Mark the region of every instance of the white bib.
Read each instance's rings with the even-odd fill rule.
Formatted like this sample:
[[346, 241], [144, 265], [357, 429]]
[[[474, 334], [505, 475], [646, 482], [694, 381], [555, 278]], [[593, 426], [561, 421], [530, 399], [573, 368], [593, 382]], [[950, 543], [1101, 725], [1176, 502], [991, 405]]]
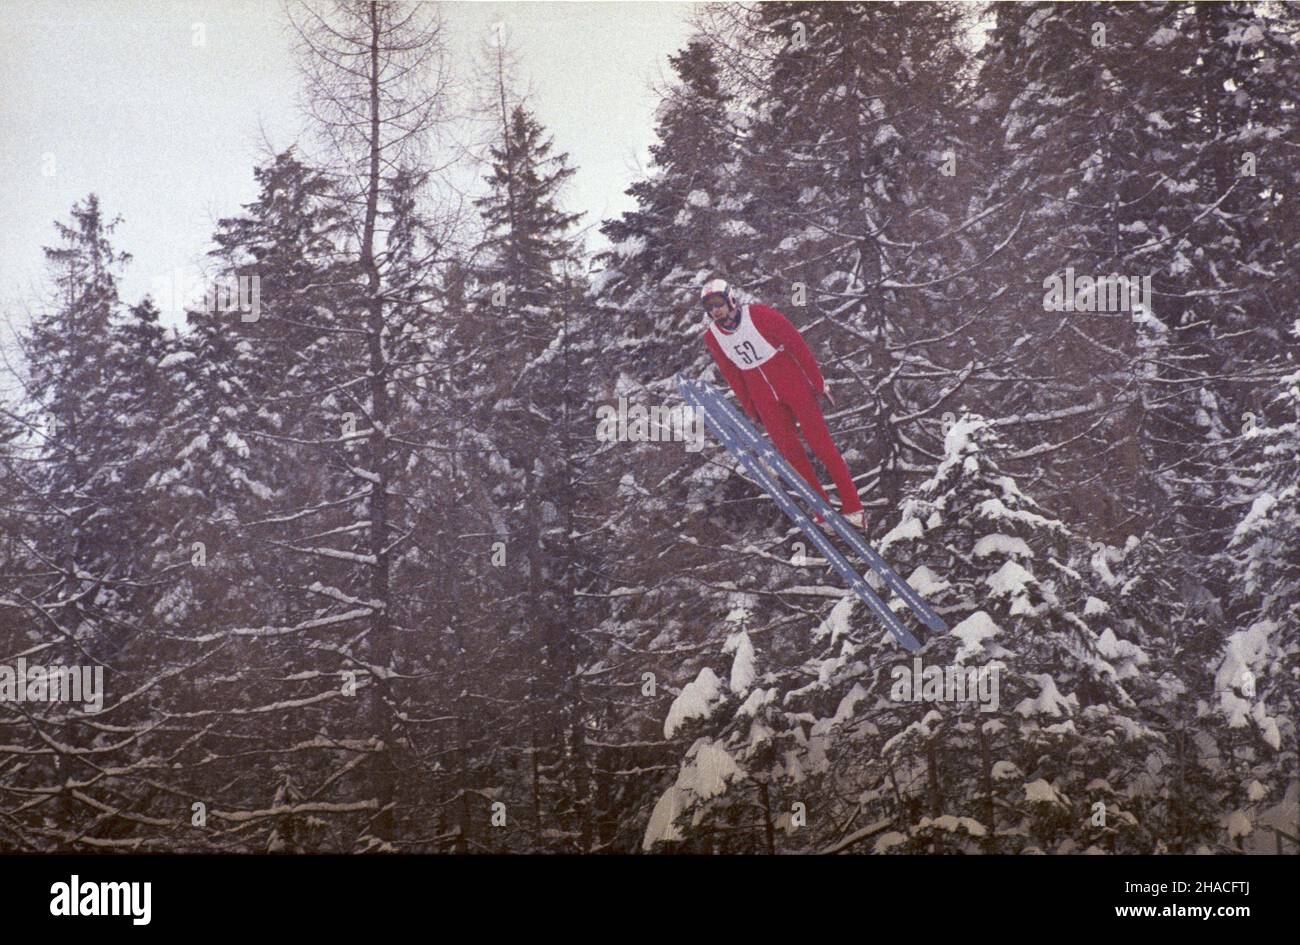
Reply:
[[739, 324], [734, 332], [725, 333], [719, 329], [716, 323], [710, 323], [710, 329], [727, 357], [741, 370], [751, 370], [765, 363], [777, 354], [777, 350], [760, 333], [750, 317], [749, 306], [745, 304], [742, 308]]

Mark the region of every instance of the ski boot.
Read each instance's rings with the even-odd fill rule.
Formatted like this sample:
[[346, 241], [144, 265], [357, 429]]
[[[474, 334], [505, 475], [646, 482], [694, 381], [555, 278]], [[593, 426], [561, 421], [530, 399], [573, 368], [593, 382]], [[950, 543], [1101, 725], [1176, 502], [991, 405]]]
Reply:
[[864, 508], [855, 512], [845, 515], [846, 521], [855, 528], [865, 533], [868, 527], [868, 524]]

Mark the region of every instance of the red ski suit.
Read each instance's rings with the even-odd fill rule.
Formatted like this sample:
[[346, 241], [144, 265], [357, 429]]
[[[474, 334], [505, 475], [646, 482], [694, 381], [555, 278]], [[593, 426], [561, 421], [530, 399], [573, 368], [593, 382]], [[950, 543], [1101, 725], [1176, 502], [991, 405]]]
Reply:
[[[705, 329], [705, 343], [747, 415], [752, 419], [760, 419], [782, 456], [830, 503], [796, 434], [796, 422], [810, 448], [831, 474], [841, 498], [841, 513], [850, 515], [863, 507], [848, 467], [834, 443], [816, 398], [825, 391], [825, 383], [814, 357], [797, 329], [778, 310], [753, 302], [742, 309], [741, 321], [732, 333], [717, 327], [724, 340], [721, 344], [712, 327]], [[733, 352], [734, 358], [724, 351], [723, 343]]]

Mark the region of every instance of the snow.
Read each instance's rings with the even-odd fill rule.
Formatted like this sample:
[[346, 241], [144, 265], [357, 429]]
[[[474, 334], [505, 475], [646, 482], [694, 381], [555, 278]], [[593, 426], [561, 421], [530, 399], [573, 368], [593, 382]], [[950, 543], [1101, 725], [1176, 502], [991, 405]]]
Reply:
[[766, 724], [763, 718], [755, 715], [751, 724], [748, 737], [745, 743], [746, 749], [750, 751], [759, 750], [770, 743], [775, 734], [772, 728]]
[[1100, 577], [1107, 586], [1114, 586], [1118, 583], [1118, 579], [1114, 575], [1109, 568], [1105, 546], [1101, 546], [1094, 554], [1090, 562], [1094, 572]]
[[946, 456], [950, 458], [960, 456], [975, 449], [972, 440], [973, 434], [985, 426], [987, 422], [977, 419], [964, 417], [954, 422], [945, 436], [944, 449]]
[[849, 617], [859, 599], [853, 593], [846, 593], [814, 631], [812, 637], [814, 641], [819, 641], [829, 633], [832, 644], [848, 633], [850, 627]]
[[686, 755], [686, 762], [677, 778], [677, 786], [703, 799], [715, 797], [727, 790], [727, 781], [742, 773], [736, 762], [719, 743], [703, 738], [693, 745]]
[[247, 459], [250, 453], [247, 443], [237, 434], [233, 431], [229, 431], [225, 436], [223, 442], [237, 454], [242, 459]]
[[309, 801], [254, 810], [227, 811], [223, 810], [210, 810], [209, 816], [233, 822], [248, 822], [261, 819], [282, 817], [286, 815], [314, 812], [342, 813], [377, 810], [380, 802], [373, 800], [343, 802]]
[[639, 255], [645, 251], [647, 244], [645, 236], [637, 234], [629, 237], [612, 245], [613, 253], [622, 258], [632, 258]]
[[1229, 840], [1231, 841], [1243, 836], [1249, 836], [1254, 830], [1253, 824], [1249, 816], [1244, 811], [1238, 810], [1233, 812], [1226, 818], [1225, 827]]
[[873, 147], [879, 147], [893, 140], [901, 140], [901, 136], [893, 125], [887, 123], [880, 126], [872, 142]]
[[860, 683], [855, 683], [851, 690], [842, 698], [832, 718], [819, 720], [811, 729], [810, 735], [822, 735], [827, 733], [836, 725], [853, 719], [857, 704], [867, 697], [867, 693]]
[[685, 722], [691, 719], [709, 717], [724, 697], [721, 682], [713, 671], [707, 666], [700, 670], [695, 680], [685, 686], [674, 701], [671, 706], [664, 724], [664, 738], [671, 739]]
[[1224, 39], [1224, 43], [1231, 44], [1251, 45], [1261, 42], [1264, 38], [1264, 34], [1258, 25], [1252, 23], [1243, 30], [1240, 25], [1235, 25]]
[[1025, 498], [1023, 493], [1019, 489], [1014, 479], [1007, 476], [1001, 476], [996, 480], [1002, 491], [1002, 498], [1005, 500], [1021, 498]]
[[308, 591], [330, 597], [342, 603], [353, 605], [357, 604], [378, 609], [382, 608], [382, 602], [356, 598], [335, 587], [323, 585], [318, 580], [307, 587]]
[[1026, 800], [1030, 802], [1042, 802], [1060, 805], [1064, 803], [1060, 794], [1045, 779], [1038, 779], [1025, 785], [1026, 795]]
[[1027, 587], [1031, 584], [1037, 584], [1035, 576], [1013, 560], [1008, 560], [992, 575], [985, 579], [990, 588], [990, 596], [994, 598], [1010, 595], [1013, 599], [1010, 615], [1016, 615], [1034, 613], [1033, 607], [1029, 599]]
[[1148, 41], [1148, 45], [1159, 46], [1164, 46], [1177, 39], [1179, 35], [1178, 32], [1166, 26], [1162, 26]]
[[729, 637], [723, 649], [723, 653], [735, 652], [729, 680], [729, 687], [732, 692], [742, 695], [752, 687], [756, 675], [755, 668], [755, 653], [747, 632], [742, 631]]
[[[317, 554], [326, 557], [361, 564], [367, 564], [374, 565], [377, 561], [376, 556], [369, 554], [358, 554], [344, 550], [327, 547], [311, 547], [300, 549], [306, 552]], [[256, 485], [249, 481], [250, 488]]]
[[184, 459], [197, 450], [202, 450], [206, 451], [209, 447], [209, 437], [207, 433], [202, 433], [195, 436], [185, 448], [178, 454], [178, 458]]
[[976, 543], [973, 549], [974, 556], [978, 558], [993, 554], [1018, 555], [1027, 558], [1033, 557], [1033, 552], [1023, 539], [1003, 534], [991, 534], [983, 537]]
[[1102, 615], [1110, 612], [1110, 606], [1104, 601], [1094, 596], [1089, 596], [1085, 604], [1084, 612], [1084, 616], [1098, 615]]
[[911, 738], [919, 738], [924, 741], [933, 737], [934, 733], [932, 726], [943, 722], [943, 716], [939, 711], [931, 709], [921, 720], [913, 722], [896, 735], [885, 742], [881, 749], [881, 753], [887, 755], [903, 745]]
[[814, 226], [810, 225], [782, 240], [778, 248], [785, 252], [792, 252], [802, 245], [819, 239], [824, 236], [824, 231]]
[[[742, 593], [731, 593], [729, 598], [733, 606], [724, 619], [727, 623], [746, 623], [753, 615], [752, 607], [754, 603], [753, 595]], [[724, 648], [724, 653], [731, 652], [731, 646], [730, 642]]]
[[728, 781], [744, 773], [723, 746], [705, 737], [697, 740], [688, 752], [675, 783], [658, 800], [650, 818], [642, 843], [642, 849], [649, 852], [658, 841], [675, 841], [683, 838], [675, 823], [678, 816], [699, 802], [724, 793]]
[[985, 651], [983, 641], [1001, 634], [1001, 629], [984, 610], [979, 610], [951, 629], [951, 634], [961, 640], [962, 645], [954, 658], [958, 663], [969, 657], [983, 655]]
[[1030, 526], [1046, 528], [1054, 530], [1063, 530], [1064, 526], [1060, 522], [1023, 510], [1017, 509], [1013, 510], [1009, 508], [999, 498], [991, 498], [981, 502], [976, 511], [979, 515], [990, 520], [1006, 520], [1020, 522]]
[[682, 792], [674, 784], [660, 797], [653, 810], [642, 843], [642, 850], [649, 852], [657, 842], [676, 842], [685, 838], [675, 824], [678, 815], [686, 807]]
[[1038, 682], [1040, 689], [1038, 697], [1033, 699], [1025, 698], [1016, 707], [1016, 713], [1026, 717], [1041, 714], [1056, 717], [1072, 714], [1078, 707], [1077, 699], [1073, 694], [1062, 697], [1052, 677], [1047, 674], [1029, 674], [1028, 678]]
[[1169, 330], [1167, 326], [1152, 314], [1143, 308], [1135, 307], [1131, 314], [1133, 323], [1145, 328], [1155, 334], [1160, 335], [1167, 334]]
[[1115, 672], [1117, 678], [1121, 680], [1139, 675], [1138, 667], [1149, 664], [1149, 657], [1139, 646], [1128, 641], [1117, 638], [1112, 629], [1108, 627], [1099, 636], [1096, 641], [1097, 651], [1110, 665]]
[[807, 775], [801, 762], [799, 753], [796, 750], [792, 749], [785, 752], [782, 759], [787, 777], [794, 783], [798, 784], [806, 780]]
[[184, 351], [179, 352], [174, 352], [163, 357], [158, 363], [158, 367], [163, 369], [172, 367], [175, 365], [187, 362], [194, 359], [194, 352]]
[[912, 517], [907, 517], [882, 538], [876, 550], [880, 554], [884, 555], [891, 545], [898, 541], [913, 539], [920, 539], [923, 535], [923, 528], [920, 519]]
[[999, 760], [993, 764], [991, 771], [991, 775], [994, 780], [1006, 780], [1023, 776], [1021, 769], [1015, 763], [1005, 760]]
[[919, 565], [906, 579], [908, 584], [912, 586], [920, 596], [931, 602], [940, 594], [950, 589], [952, 585], [947, 581], [938, 577], [931, 569], [924, 565]]
[[241, 472], [237, 477], [246, 484], [252, 493], [260, 500], [267, 501], [273, 497], [274, 491], [267, 485], [257, 480], [250, 479]]
[[964, 831], [975, 837], [981, 837], [987, 834], [986, 828], [980, 823], [972, 818], [948, 815], [933, 818], [926, 816], [921, 818], [915, 827], [919, 831], [928, 828], [933, 828], [949, 832]]
[[623, 278], [623, 271], [613, 268], [609, 268], [593, 274], [587, 295], [592, 298], [599, 298], [604, 295], [609, 285]]
[[1250, 509], [1235, 529], [1229, 546], [1235, 545], [1262, 527], [1262, 523], [1268, 519], [1272, 510], [1277, 504], [1277, 500], [1271, 493], [1265, 492], [1255, 498]]
[[1277, 721], [1266, 714], [1263, 702], [1258, 702], [1251, 714], [1252, 719], [1256, 724], [1263, 739], [1271, 748], [1277, 751], [1281, 749], [1281, 733]]
[[894, 847], [907, 842], [908, 838], [905, 834], [895, 831], [890, 831], [880, 836], [876, 841], [873, 848], [875, 853], [883, 853]]
[[1258, 679], [1269, 652], [1269, 638], [1279, 627], [1273, 620], [1263, 620], [1255, 623], [1247, 629], [1231, 634], [1226, 642], [1223, 659], [1216, 674], [1215, 688], [1219, 695], [1220, 709], [1232, 729], [1246, 727], [1250, 721], [1256, 722], [1266, 740], [1276, 749], [1280, 746], [1280, 735], [1275, 721], [1266, 715], [1262, 701], [1245, 693], [1251, 687], [1258, 693]]
[[755, 229], [746, 222], [738, 220], [728, 220], [721, 228], [726, 235], [744, 238], [754, 237], [759, 235]]
[[738, 715], [753, 717], [762, 706], [772, 704], [778, 690], [774, 687], [767, 689], [754, 689], [737, 711]]

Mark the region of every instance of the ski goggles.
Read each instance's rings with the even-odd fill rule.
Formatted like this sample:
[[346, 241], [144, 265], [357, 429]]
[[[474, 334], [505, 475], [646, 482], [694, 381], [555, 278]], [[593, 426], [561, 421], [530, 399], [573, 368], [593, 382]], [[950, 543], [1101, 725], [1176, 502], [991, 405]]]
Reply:
[[723, 295], [719, 294], [714, 294], [705, 298], [702, 303], [704, 309], [706, 313], [710, 312], [714, 309], [720, 307], [724, 308], [729, 307], [728, 299]]

